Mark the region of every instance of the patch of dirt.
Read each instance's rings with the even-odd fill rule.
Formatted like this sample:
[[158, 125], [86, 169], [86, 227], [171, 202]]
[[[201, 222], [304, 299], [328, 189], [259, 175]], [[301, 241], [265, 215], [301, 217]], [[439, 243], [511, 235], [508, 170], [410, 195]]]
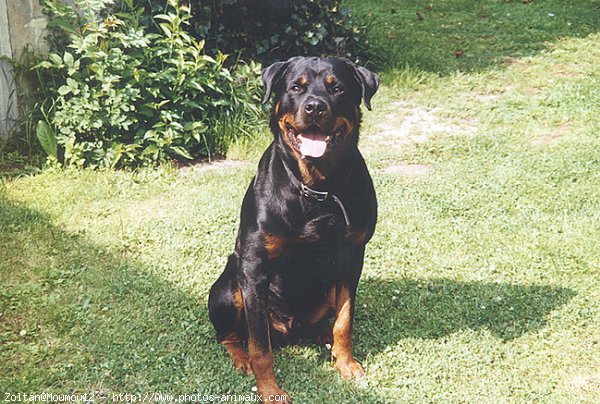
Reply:
[[572, 125], [568, 123], [564, 123], [560, 125], [543, 132], [534, 138], [530, 141], [530, 145], [535, 146], [543, 146], [552, 145], [557, 143], [566, 136], [572, 131]]
[[523, 64], [523, 61], [519, 59], [509, 56], [505, 58], [504, 59], [504, 63], [507, 65]]
[[558, 63], [553, 65], [553, 70], [552, 75], [556, 76], [565, 77], [575, 77], [581, 74], [579, 70], [579, 65], [572, 63]]
[[536, 87], [528, 86], [523, 90], [523, 94], [526, 96], [531, 98], [536, 97], [541, 93], [541, 90], [540, 89]]
[[378, 130], [370, 136], [369, 143], [376, 147], [392, 148], [397, 149], [411, 145], [425, 143], [432, 134], [437, 134], [441, 133], [453, 136], [462, 136], [474, 134], [478, 129], [473, 122], [463, 119], [456, 119], [440, 116], [443, 109], [439, 107], [429, 109], [419, 106], [409, 105], [399, 101], [391, 106], [394, 111], [387, 114], [383, 120], [378, 126]]
[[247, 161], [233, 160], [213, 160], [215, 161], [208, 162], [206, 161], [183, 167], [180, 168], [181, 174], [186, 175], [192, 172], [200, 171], [204, 171], [225, 170], [230, 168], [247, 166], [252, 163]]
[[573, 388], [577, 390], [581, 390], [585, 391], [594, 392], [600, 391], [600, 372], [595, 374], [580, 374], [575, 376], [568, 380], [568, 384]]
[[477, 94], [474, 98], [478, 101], [482, 103], [487, 103], [492, 102], [496, 100], [501, 96], [500, 94], [486, 93], [479, 93], [481, 94]]
[[382, 169], [382, 172], [389, 174], [399, 174], [408, 177], [421, 177], [427, 175], [430, 171], [431, 167], [429, 165], [421, 164], [414, 164], [402, 163], [389, 166]]

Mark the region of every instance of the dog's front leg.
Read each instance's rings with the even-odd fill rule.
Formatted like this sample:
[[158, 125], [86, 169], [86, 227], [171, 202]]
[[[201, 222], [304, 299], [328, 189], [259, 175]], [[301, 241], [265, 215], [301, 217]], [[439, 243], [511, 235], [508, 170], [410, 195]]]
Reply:
[[270, 338], [270, 333], [268, 315], [268, 296], [269, 280], [266, 270], [258, 265], [252, 265], [251, 261], [242, 268], [242, 276], [240, 280], [246, 316], [248, 333], [248, 344], [251, 367], [256, 379], [258, 392], [263, 402], [278, 403], [292, 403], [288, 395], [279, 388], [273, 368], [273, 356]]
[[356, 291], [358, 283], [362, 270], [364, 254], [364, 246], [353, 247], [351, 248], [347, 247], [342, 250], [338, 257], [338, 278], [336, 281], [336, 297], [335, 318], [333, 328], [333, 336], [332, 355], [335, 361], [335, 366], [345, 380], [362, 377], [366, 375], [362, 367], [356, 360], [353, 355], [352, 344], [352, 331], [354, 315]]

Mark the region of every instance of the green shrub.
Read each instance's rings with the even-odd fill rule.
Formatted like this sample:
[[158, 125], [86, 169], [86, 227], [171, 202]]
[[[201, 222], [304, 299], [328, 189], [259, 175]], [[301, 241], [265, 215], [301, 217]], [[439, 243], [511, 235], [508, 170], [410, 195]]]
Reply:
[[254, 62], [243, 64], [224, 55], [222, 51], [264, 62], [299, 54], [332, 54], [357, 58], [365, 48], [359, 30], [351, 26], [348, 11], [341, 8], [338, 0], [316, 1], [238, 0], [77, 0], [68, 3], [61, 0], [42, 0], [49, 17], [51, 53], [37, 68], [43, 80], [38, 108], [44, 118], [35, 132], [50, 160], [73, 166], [109, 167], [153, 165], [172, 158], [187, 160], [224, 154], [231, 143], [260, 127], [263, 114], [260, 104], [260, 66]]
[[[56, 38], [60, 38], [60, 30], [68, 33], [68, 50], [61, 53], [51, 53], [47, 60], [37, 65], [49, 75], [55, 95], [44, 106], [49, 126], [41, 125], [42, 143], [53, 144], [47, 138], [54, 136], [57, 146], [57, 159], [66, 165], [104, 167], [140, 165], [153, 165], [170, 158], [190, 159], [224, 153], [233, 137], [243, 135], [245, 129], [256, 123], [261, 111], [257, 108], [259, 67], [253, 64], [238, 69], [233, 73], [223, 65], [227, 57], [218, 51], [213, 57], [204, 52], [205, 41], [195, 39], [189, 31], [190, 10], [178, 0], [168, 0], [166, 11], [153, 17], [161, 32], [148, 33], [139, 22], [141, 13], [130, 7], [126, 12], [112, 13], [105, 11], [112, 1], [75, 2], [86, 9], [74, 13], [59, 2], [47, 1]], [[121, 5], [133, 7], [130, 1]]]
[[[346, 57], [364, 62], [369, 59], [368, 44], [362, 33], [363, 30], [352, 23], [350, 9], [342, 6], [340, 0], [189, 0], [194, 12], [191, 22], [196, 33], [207, 40], [207, 47], [228, 53], [239, 54], [241, 58], [255, 60], [266, 63], [298, 55], [333, 55]], [[164, 7], [164, 0], [136, 0], [137, 3], [144, 6], [149, 14], [159, 11]], [[146, 20], [147, 27], [153, 28], [152, 20]]]
[[209, 46], [231, 53], [241, 52], [243, 58], [251, 58], [267, 63], [298, 55], [307, 55], [311, 56], [332, 55], [346, 57], [358, 61], [365, 62], [369, 59], [368, 44], [360, 28], [352, 24], [349, 7], [342, 7], [340, 0], [221, 0], [216, 2], [212, 0], [197, 0], [192, 3], [213, 4], [210, 14], [199, 13], [199, 19], [205, 16], [211, 16], [210, 21], [202, 20], [196, 21], [197, 31], [202, 32], [203, 26], [208, 25], [209, 29], [205, 33]]

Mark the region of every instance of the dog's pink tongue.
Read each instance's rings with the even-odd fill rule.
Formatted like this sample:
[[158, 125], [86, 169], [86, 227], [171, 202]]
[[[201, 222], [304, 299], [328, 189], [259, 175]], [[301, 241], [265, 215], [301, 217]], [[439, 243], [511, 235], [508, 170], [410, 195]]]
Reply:
[[319, 132], [310, 132], [306, 133], [302, 133], [298, 135], [300, 152], [305, 156], [313, 157], [317, 158], [322, 156], [325, 152], [327, 147], [326, 136]]

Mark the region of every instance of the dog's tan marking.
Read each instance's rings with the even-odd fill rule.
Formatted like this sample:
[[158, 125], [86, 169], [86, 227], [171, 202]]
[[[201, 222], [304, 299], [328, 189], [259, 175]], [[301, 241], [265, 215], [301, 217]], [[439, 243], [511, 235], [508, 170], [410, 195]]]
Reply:
[[278, 100], [275, 106], [274, 111], [275, 116], [277, 116], [279, 114], [280, 102], [282, 101]]
[[364, 376], [364, 371], [361, 366], [354, 358], [352, 352], [352, 300], [350, 292], [347, 287], [342, 287], [336, 297], [336, 316], [333, 328], [333, 338], [332, 355], [335, 360], [335, 365], [343, 378], [348, 379]]
[[337, 132], [342, 126], [346, 127], [343, 134], [345, 138], [347, 137], [353, 132], [354, 128], [354, 124], [348, 119], [344, 117], [337, 117], [335, 121], [334, 132]]
[[220, 343], [224, 345], [232, 360], [235, 368], [247, 374], [251, 374], [252, 373], [249, 356], [242, 346], [241, 341], [239, 337], [236, 333], [231, 333]]
[[286, 322], [284, 322], [280, 320], [272, 313], [270, 313], [269, 318], [269, 323], [272, 329], [273, 329], [285, 335], [289, 335], [290, 332], [292, 327], [292, 321], [291, 319]]
[[240, 288], [238, 288], [234, 290], [233, 298], [234, 302], [234, 306], [238, 312], [238, 319], [241, 315], [241, 311], [243, 310], [244, 306], [242, 293]]
[[325, 180], [326, 176], [318, 167], [313, 164], [308, 164], [301, 158], [298, 159], [298, 164], [303, 183], [309, 187], [314, 185], [314, 184]]
[[367, 235], [366, 231], [353, 231], [349, 233], [348, 233], [346, 237], [346, 241], [347, 240], [354, 244], [361, 246], [365, 245], [367, 241]]
[[352, 357], [352, 352], [351, 329], [352, 325], [351, 312], [351, 297], [347, 287], [342, 287], [338, 296], [336, 296], [336, 317], [333, 328], [334, 345], [332, 348], [332, 353], [336, 359], [344, 359], [348, 357]]
[[249, 344], [250, 359], [251, 367], [256, 379], [258, 394], [266, 398], [270, 396], [279, 396], [281, 403], [290, 402], [289, 396], [280, 389], [277, 382], [273, 367], [273, 354], [271, 349], [265, 352], [250, 339]]
[[273, 259], [278, 258], [280, 254], [283, 247], [286, 243], [287, 239], [284, 237], [276, 234], [266, 233], [264, 236], [264, 247], [267, 253], [267, 259]]
[[292, 145], [288, 132], [288, 125], [295, 129], [296, 127], [294, 114], [286, 113], [279, 118], [278, 123], [281, 135], [284, 141], [292, 150], [296, 158], [302, 181], [305, 185], [310, 186], [318, 182], [323, 181], [326, 177], [320, 169], [313, 164], [307, 164], [307, 162], [303, 160], [300, 152]]

